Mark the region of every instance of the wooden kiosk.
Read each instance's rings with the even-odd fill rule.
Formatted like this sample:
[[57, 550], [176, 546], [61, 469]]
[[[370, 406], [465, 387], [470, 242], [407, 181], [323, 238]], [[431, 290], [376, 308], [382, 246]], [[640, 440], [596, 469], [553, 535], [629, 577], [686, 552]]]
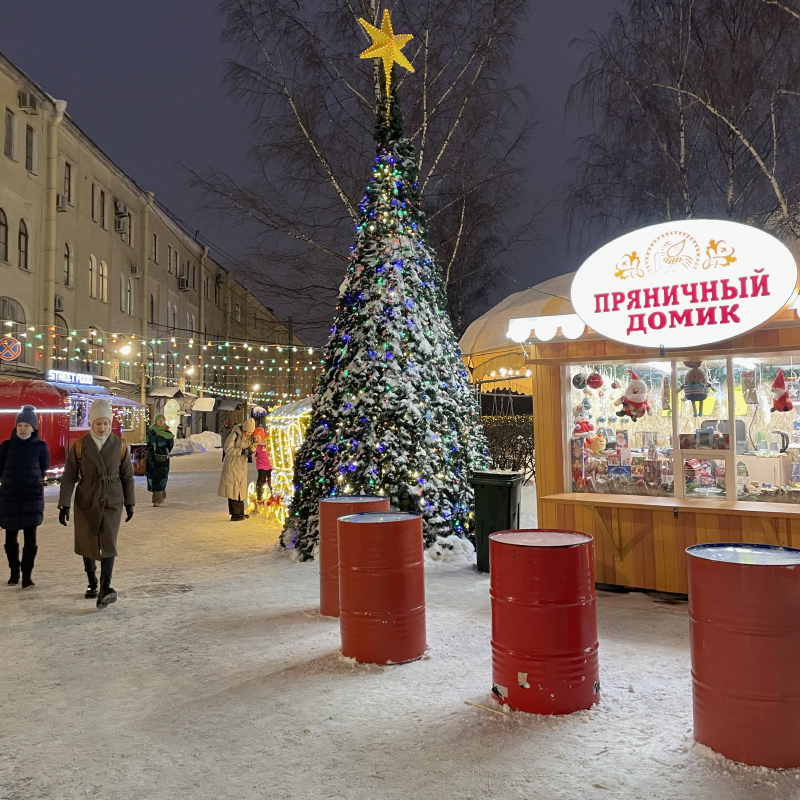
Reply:
[[[768, 234], [736, 223], [696, 220], [652, 226], [612, 241], [585, 262], [572, 281], [571, 310], [562, 306], [559, 318], [544, 316], [510, 320], [508, 337], [524, 346], [532, 375], [539, 526], [580, 531], [594, 535], [597, 582], [677, 593], [688, 592], [684, 548], [699, 543], [732, 541], [800, 546], [800, 326], [793, 306], [797, 293], [797, 264], [788, 249]], [[645, 383], [645, 405], [622, 402], [634, 377]]]

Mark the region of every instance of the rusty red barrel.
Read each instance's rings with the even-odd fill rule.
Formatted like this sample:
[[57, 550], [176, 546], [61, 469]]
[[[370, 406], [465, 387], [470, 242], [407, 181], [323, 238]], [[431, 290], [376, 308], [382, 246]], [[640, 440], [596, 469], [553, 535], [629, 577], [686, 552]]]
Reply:
[[722, 543], [690, 546], [687, 550], [692, 667], [694, 739], [734, 761], [774, 768], [800, 768], [800, 550], [767, 545]]
[[338, 552], [338, 517], [365, 511], [389, 511], [389, 498], [368, 495], [330, 496], [319, 501], [319, 533], [320, 605], [321, 614], [334, 617], [339, 617], [339, 575]]
[[567, 714], [599, 703], [599, 674], [592, 536], [578, 532], [544, 529], [528, 529], [497, 532], [490, 535], [493, 691], [499, 701], [516, 710], [540, 714]]
[[400, 512], [367, 512], [340, 517], [338, 524], [339, 548], [340, 624], [343, 655], [364, 663], [386, 664], [412, 661], [424, 655], [426, 644], [422, 519], [420, 515]]

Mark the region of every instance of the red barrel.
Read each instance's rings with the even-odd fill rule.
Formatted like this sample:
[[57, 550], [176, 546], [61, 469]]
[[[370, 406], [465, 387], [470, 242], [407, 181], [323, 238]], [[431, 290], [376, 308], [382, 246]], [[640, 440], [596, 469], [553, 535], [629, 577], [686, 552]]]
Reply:
[[599, 703], [599, 673], [592, 537], [583, 533], [545, 529], [500, 531], [490, 535], [493, 691], [499, 700], [516, 710], [541, 714], [567, 714]]
[[766, 545], [719, 543], [687, 547], [687, 564], [692, 665], [694, 739], [730, 759], [751, 765], [778, 768], [800, 768], [800, 550]]
[[340, 622], [343, 656], [355, 658], [358, 662], [380, 664], [408, 662], [420, 658], [426, 650], [426, 638], [422, 520], [419, 514], [393, 512], [366, 512], [340, 517], [338, 522], [339, 552]]
[[319, 501], [319, 533], [320, 611], [323, 616], [339, 617], [339, 567], [337, 522], [339, 517], [365, 511], [389, 511], [389, 499], [385, 497], [361, 495], [327, 497]]

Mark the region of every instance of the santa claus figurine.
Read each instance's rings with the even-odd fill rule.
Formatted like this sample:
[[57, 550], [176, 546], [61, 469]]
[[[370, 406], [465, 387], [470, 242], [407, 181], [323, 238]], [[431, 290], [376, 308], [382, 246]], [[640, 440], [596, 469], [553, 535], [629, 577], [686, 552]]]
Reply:
[[621, 405], [622, 407], [616, 414], [620, 417], [629, 416], [634, 423], [646, 414], [651, 414], [652, 412], [647, 396], [647, 387], [634, 370], [629, 370], [631, 376], [631, 380], [625, 389], [623, 396], [619, 398], [615, 401], [615, 405]]
[[783, 370], [779, 368], [775, 379], [772, 384], [773, 407], [770, 411], [787, 412], [794, 408], [789, 396], [785, 384], [785, 380]]
[[585, 442], [587, 438], [594, 436], [594, 427], [590, 421], [588, 411], [583, 406], [579, 406], [574, 409], [574, 417], [575, 423], [572, 436], [582, 438]]

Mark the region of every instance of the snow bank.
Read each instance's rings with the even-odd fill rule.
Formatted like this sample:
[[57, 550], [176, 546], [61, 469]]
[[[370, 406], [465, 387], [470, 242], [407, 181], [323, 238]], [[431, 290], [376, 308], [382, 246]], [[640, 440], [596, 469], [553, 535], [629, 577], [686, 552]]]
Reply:
[[209, 450], [221, 447], [221, 438], [220, 434], [209, 431], [197, 434], [193, 434], [188, 437], [188, 440], [199, 445], [204, 449], [200, 450], [196, 450], [195, 452], [205, 452]]
[[454, 534], [447, 537], [439, 537], [425, 552], [425, 562], [468, 564], [470, 565], [476, 562], [475, 548], [469, 540], [460, 538]]

